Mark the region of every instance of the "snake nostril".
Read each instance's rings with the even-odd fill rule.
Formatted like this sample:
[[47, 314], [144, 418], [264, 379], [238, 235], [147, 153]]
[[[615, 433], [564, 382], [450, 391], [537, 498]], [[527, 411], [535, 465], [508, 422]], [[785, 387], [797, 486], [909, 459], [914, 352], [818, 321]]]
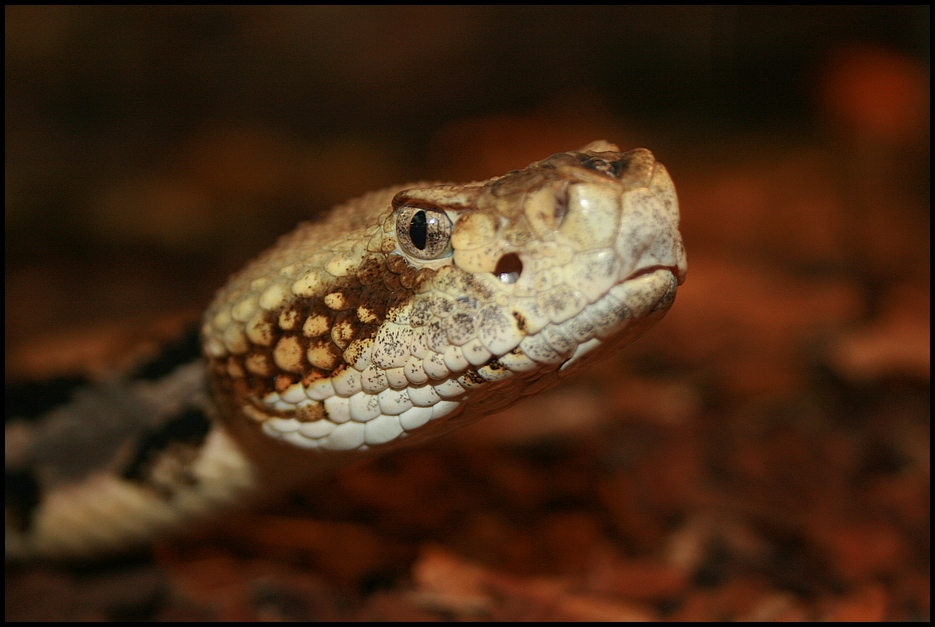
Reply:
[[516, 282], [519, 278], [522, 272], [523, 266], [522, 262], [517, 254], [513, 253], [509, 253], [504, 255], [499, 259], [493, 272], [503, 284], [511, 284]]

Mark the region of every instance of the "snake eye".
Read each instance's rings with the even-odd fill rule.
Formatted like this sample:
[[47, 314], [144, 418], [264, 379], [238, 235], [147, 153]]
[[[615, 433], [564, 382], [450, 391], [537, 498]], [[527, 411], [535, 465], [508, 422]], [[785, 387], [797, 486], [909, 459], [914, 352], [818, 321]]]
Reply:
[[396, 235], [399, 246], [405, 253], [415, 258], [428, 260], [441, 258], [451, 254], [450, 242], [452, 227], [451, 221], [444, 212], [434, 209], [408, 205], [404, 205], [397, 210], [396, 221]]

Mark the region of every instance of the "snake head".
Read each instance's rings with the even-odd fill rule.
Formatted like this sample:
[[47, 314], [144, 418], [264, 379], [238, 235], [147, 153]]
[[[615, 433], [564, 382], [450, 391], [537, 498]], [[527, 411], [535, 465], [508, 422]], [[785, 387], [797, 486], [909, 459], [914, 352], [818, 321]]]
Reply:
[[667, 171], [645, 148], [622, 152], [607, 142], [595, 142], [580, 150], [557, 154], [496, 178], [461, 185], [417, 184], [373, 194], [338, 208], [323, 222], [302, 226], [230, 282], [207, 314], [204, 333], [213, 386], [229, 420], [245, 418], [271, 437], [305, 448], [329, 451], [377, 449], [434, 435], [502, 408], [634, 339], [668, 311], [687, 270], [675, 190]]

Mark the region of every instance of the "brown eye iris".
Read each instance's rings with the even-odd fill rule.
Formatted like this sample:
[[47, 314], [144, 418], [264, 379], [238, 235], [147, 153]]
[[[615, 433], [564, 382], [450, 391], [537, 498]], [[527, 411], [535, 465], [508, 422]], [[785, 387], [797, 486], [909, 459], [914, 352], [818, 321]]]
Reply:
[[407, 205], [397, 208], [396, 225], [396, 231], [397, 241], [401, 249], [407, 254], [418, 259], [428, 260], [441, 258], [451, 253], [450, 241], [452, 225], [447, 215], [442, 211], [436, 209]]

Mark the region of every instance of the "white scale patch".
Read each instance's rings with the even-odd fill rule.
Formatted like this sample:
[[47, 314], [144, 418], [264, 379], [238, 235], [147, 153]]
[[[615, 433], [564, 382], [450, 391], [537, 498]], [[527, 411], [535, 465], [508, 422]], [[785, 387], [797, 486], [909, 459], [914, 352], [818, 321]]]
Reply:
[[[562, 363], [560, 370], [564, 370], [603, 343], [598, 339], [607, 333], [617, 332], [627, 318], [640, 318], [647, 313], [624, 306], [622, 302], [652, 304], [654, 300], [640, 296], [659, 292], [659, 281], [671, 280], [663, 273], [653, 273], [614, 287], [600, 299], [584, 308], [580, 314], [559, 324], [546, 324], [539, 334], [521, 337], [514, 349], [498, 358], [499, 367], [487, 365], [492, 352], [479, 338], [463, 346], [449, 346], [442, 355], [429, 349], [422, 360], [410, 355], [405, 367], [384, 371], [370, 364], [362, 373], [350, 367], [332, 380], [318, 380], [306, 389], [298, 382], [280, 393], [269, 394], [263, 401], [271, 408], [280, 411], [290, 411], [314, 401], [323, 401], [329, 418], [304, 423], [292, 418], [270, 418], [262, 427], [267, 434], [305, 448], [347, 450], [383, 444], [395, 440], [433, 420], [446, 416], [460, 406], [459, 398], [477, 384], [474, 379], [454, 377], [473, 365], [480, 377], [489, 382], [501, 381], [546, 364]], [[515, 336], [501, 346], [514, 343]], [[390, 386], [390, 378], [395, 379], [395, 388]]]
[[[304, 423], [294, 418], [270, 418], [264, 422], [262, 428], [267, 435], [303, 448], [334, 450], [349, 450], [365, 448], [390, 442], [434, 420], [448, 416], [460, 406], [460, 402], [452, 399], [464, 393], [464, 389], [455, 380], [448, 380], [436, 387], [426, 386], [431, 392], [417, 396], [432, 403], [418, 407], [409, 398], [410, 391], [398, 391], [387, 390], [379, 395], [371, 395], [361, 391], [349, 398], [335, 397], [324, 402], [331, 418]], [[451, 397], [446, 401], [443, 396]]]

